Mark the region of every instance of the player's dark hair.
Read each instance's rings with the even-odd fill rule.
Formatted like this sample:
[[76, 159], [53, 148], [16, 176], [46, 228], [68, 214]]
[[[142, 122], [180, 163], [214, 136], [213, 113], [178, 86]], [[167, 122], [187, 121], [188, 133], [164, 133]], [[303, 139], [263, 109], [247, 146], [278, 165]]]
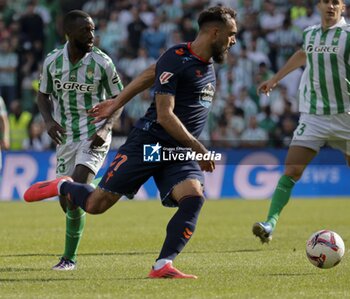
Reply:
[[198, 19], [198, 24], [200, 29], [206, 24], [210, 23], [217, 22], [224, 24], [228, 23], [229, 19], [236, 19], [236, 12], [234, 9], [222, 6], [215, 6], [201, 12]]
[[87, 13], [83, 11], [79, 10], [72, 10], [66, 14], [63, 20], [63, 29], [65, 33], [69, 33], [75, 25], [76, 20], [81, 18], [86, 19], [86, 18], [90, 18], [90, 15]]

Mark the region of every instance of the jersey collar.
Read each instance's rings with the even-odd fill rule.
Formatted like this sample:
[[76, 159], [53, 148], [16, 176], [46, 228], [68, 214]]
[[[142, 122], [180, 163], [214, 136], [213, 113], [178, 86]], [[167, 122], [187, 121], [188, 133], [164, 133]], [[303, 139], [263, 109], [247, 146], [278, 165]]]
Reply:
[[195, 53], [193, 51], [191, 47], [191, 42], [188, 42], [187, 44], [187, 48], [188, 48], [190, 53], [196, 58], [202, 62], [207, 64], [211, 64], [211, 61], [208, 61], [199, 56]]
[[344, 17], [340, 17], [342, 18], [339, 20], [339, 22], [332, 26], [327, 29], [332, 29], [334, 28], [343, 26], [347, 24]]
[[[340, 27], [341, 27], [347, 24], [345, 19], [344, 17], [340, 17], [342, 18], [334, 25], [326, 29], [329, 30], [334, 29]], [[318, 25], [319, 29], [322, 29], [322, 24], [320, 24]]]
[[[83, 58], [79, 61], [79, 63], [81, 62], [82, 64], [89, 65], [91, 60], [91, 53], [93, 52], [89, 52], [85, 54]], [[67, 41], [64, 46], [63, 55], [64, 59], [69, 61], [68, 50], [68, 41]]]

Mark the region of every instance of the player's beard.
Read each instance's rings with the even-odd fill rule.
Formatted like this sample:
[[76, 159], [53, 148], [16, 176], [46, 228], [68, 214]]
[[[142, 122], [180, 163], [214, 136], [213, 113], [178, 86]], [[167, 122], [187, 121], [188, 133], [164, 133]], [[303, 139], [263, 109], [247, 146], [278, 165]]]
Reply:
[[91, 47], [86, 43], [84, 43], [76, 40], [75, 39], [74, 44], [76, 48], [81, 50], [83, 53], [87, 53], [92, 51], [92, 47]]
[[224, 62], [225, 61], [226, 53], [223, 51], [222, 46], [217, 45], [219, 44], [214, 44], [212, 47], [212, 55], [213, 59], [215, 62], [220, 64]]

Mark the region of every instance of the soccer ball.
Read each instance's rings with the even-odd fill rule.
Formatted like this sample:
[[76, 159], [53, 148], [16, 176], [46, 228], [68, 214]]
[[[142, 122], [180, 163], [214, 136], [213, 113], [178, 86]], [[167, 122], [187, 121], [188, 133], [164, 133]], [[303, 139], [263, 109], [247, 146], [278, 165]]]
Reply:
[[325, 269], [331, 268], [339, 264], [344, 254], [345, 250], [344, 242], [340, 236], [336, 233], [332, 231], [328, 230], [321, 230], [311, 235], [306, 244], [306, 254], [309, 260], [314, 266]]

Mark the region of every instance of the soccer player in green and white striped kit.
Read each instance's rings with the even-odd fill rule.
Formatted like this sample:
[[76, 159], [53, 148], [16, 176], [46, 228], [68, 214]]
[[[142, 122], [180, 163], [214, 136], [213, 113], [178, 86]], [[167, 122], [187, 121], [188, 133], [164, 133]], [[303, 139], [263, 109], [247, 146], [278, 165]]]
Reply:
[[[69, 175], [77, 182], [84, 183], [91, 183], [103, 163], [109, 149], [111, 140], [112, 119], [94, 124], [93, 118], [88, 116], [88, 110], [101, 101], [118, 95], [123, 87], [111, 58], [94, 46], [94, 31], [95, 27], [92, 18], [86, 13], [79, 10], [69, 11], [64, 18], [63, 28], [68, 40], [63, 47], [53, 50], [45, 59], [40, 81], [40, 88], [38, 96], [38, 107], [45, 121], [48, 133], [57, 146], [57, 164], [56, 173], [57, 177]], [[66, 231], [65, 250], [58, 264], [53, 267], [54, 270], [72, 270], [76, 268], [76, 260], [77, 250], [85, 224], [86, 213], [80, 208], [71, 205], [63, 196], [60, 200], [61, 206], [66, 213]]]
[[258, 91], [267, 94], [277, 85], [280, 80], [290, 72], [306, 64], [299, 87], [299, 106], [300, 114], [299, 123], [295, 131], [286, 157], [284, 174], [280, 178], [272, 198], [266, 222], [258, 222], [253, 225], [253, 232], [264, 244], [270, 241], [281, 211], [288, 202], [295, 183], [300, 179], [305, 168], [317, 154], [320, 148], [327, 143], [331, 146], [340, 150], [344, 153], [348, 166], [350, 163], [350, 25], [346, 23], [342, 15], [345, 9], [344, 0], [320, 0], [317, 5], [321, 18], [321, 24], [305, 28], [303, 35], [303, 46], [301, 50], [297, 51], [277, 73], [274, 77], [260, 85]]

